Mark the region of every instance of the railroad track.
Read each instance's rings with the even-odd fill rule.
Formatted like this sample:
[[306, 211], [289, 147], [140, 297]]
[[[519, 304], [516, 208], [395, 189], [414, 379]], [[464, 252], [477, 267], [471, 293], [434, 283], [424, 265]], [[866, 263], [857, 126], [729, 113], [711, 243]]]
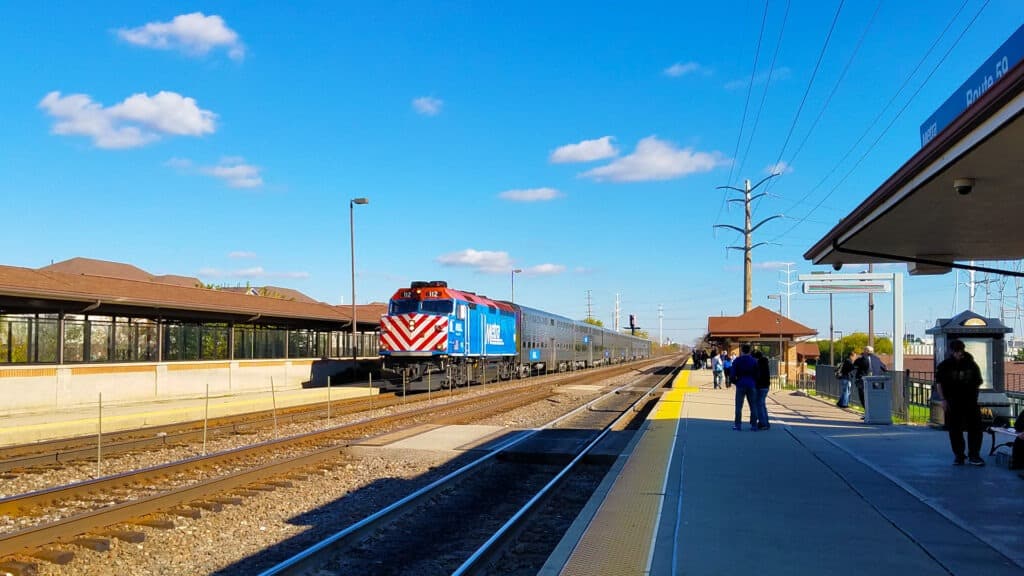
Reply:
[[[583, 466], [585, 459], [612, 431], [620, 428], [652, 394], [674, 375], [673, 370], [668, 376], [649, 378], [644, 393], [635, 394], [623, 404], [624, 392], [634, 389], [635, 384], [620, 387], [537, 429], [526, 431], [508, 439], [485, 455], [425, 487], [263, 572], [261, 576], [317, 574], [321, 576], [358, 573], [389, 574], [426, 573], [464, 574], [507, 573], [507, 569], [494, 569], [495, 562], [502, 562], [513, 538], [531, 533], [530, 522], [538, 522], [536, 515], [546, 499], [574, 476], [587, 478], [576, 483], [571, 491], [580, 508], [587, 498], [581, 498], [580, 485], [596, 488], [608, 464], [598, 472]], [[569, 423], [576, 429], [599, 421], [603, 422], [564, 466], [501, 458], [545, 430]], [[550, 534], [549, 552], [561, 537]], [[565, 515], [564, 507], [556, 506], [554, 514]], [[549, 524], [539, 521], [546, 526], [540, 530], [550, 533]]]
[[[329, 413], [326, 401], [274, 411], [267, 410], [209, 419], [205, 426], [201, 420], [106, 433], [98, 441], [95, 435], [67, 438], [0, 448], [0, 479], [10, 479], [12, 474], [31, 474], [74, 463], [96, 461], [99, 447], [104, 457], [199, 443], [206, 439], [213, 439], [236, 435], [249, 435], [281, 426], [324, 419], [329, 414], [333, 417], [343, 417], [371, 410], [384, 409], [427, 400], [438, 394], [450, 394], [445, 391], [405, 398], [395, 393], [382, 393], [369, 398], [348, 399], [331, 401]], [[589, 371], [558, 374], [531, 379], [527, 382], [576, 383], [580, 378], [609, 377], [652, 362], [648, 361]], [[469, 389], [454, 389], [455, 396], [465, 394]]]
[[[51, 562], [63, 558], [67, 552], [57, 552], [49, 545], [73, 542], [89, 546], [98, 541], [93, 536], [133, 539], [139, 535], [123, 531], [112, 531], [106, 527], [122, 523], [161, 523], [148, 517], [157, 513], [195, 516], [201, 509], [216, 510], [226, 504], [237, 504], [246, 494], [285, 486], [303, 473], [295, 471], [323, 465], [342, 456], [348, 439], [369, 435], [404, 423], [429, 421], [438, 424], [467, 422], [547, 397], [552, 383], [544, 381], [526, 384], [514, 395], [503, 389], [482, 397], [458, 400], [451, 398], [444, 404], [409, 411], [220, 453], [113, 476], [6, 498], [0, 501], [0, 514], [23, 517], [69, 502], [83, 503], [86, 509], [37, 526], [31, 526], [13, 533], [0, 535], [0, 558], [25, 553]], [[569, 379], [572, 384], [607, 377], [608, 373], [589, 372]], [[303, 453], [284, 457], [270, 456], [292, 448]], [[184, 484], [167, 489], [174, 479], [184, 480]], [[212, 472], [216, 477], [205, 480], [196, 480]], [[618, 372], [637, 369], [635, 364]], [[436, 414], [440, 409], [446, 412], [440, 416]]]

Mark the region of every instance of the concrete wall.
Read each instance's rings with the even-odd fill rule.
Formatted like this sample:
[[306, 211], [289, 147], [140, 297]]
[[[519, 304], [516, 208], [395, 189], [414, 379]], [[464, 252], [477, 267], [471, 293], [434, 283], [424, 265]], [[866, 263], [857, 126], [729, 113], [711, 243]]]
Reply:
[[[211, 396], [269, 391], [272, 383], [276, 391], [300, 388], [304, 385], [326, 385], [326, 378], [332, 371], [339, 372], [347, 366], [343, 361], [325, 361], [309, 359], [287, 360], [261, 360], [85, 365], [7, 367], [0, 369], [0, 415], [45, 410], [63, 409], [98, 403], [101, 394], [104, 405], [154, 401], [171, 398], [203, 397], [208, 383]], [[312, 377], [314, 361], [318, 364], [317, 379]]]

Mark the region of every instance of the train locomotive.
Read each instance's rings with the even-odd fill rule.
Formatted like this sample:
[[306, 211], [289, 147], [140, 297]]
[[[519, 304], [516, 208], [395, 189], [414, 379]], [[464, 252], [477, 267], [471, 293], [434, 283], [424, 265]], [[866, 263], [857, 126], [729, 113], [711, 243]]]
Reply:
[[616, 363], [650, 357], [650, 341], [543, 311], [450, 288], [445, 281], [417, 282], [395, 291], [380, 324], [380, 350], [384, 372], [398, 375], [411, 390], [465, 385], [476, 381], [507, 380], [541, 372], [559, 372]]

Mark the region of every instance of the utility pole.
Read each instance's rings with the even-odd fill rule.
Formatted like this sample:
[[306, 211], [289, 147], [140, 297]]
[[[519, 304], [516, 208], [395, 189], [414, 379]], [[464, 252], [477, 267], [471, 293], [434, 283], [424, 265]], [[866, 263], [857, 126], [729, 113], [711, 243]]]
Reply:
[[619, 332], [620, 322], [620, 294], [616, 292], [615, 297], [615, 303], [613, 323], [613, 329], [615, 332]]
[[[868, 345], [874, 347], [874, 324], [873, 320], [874, 304], [873, 293], [869, 292], [868, 295]], [[873, 273], [873, 264], [869, 263], [867, 270], [869, 274]], [[895, 347], [897, 343], [893, 343]]]
[[590, 320], [592, 319], [592, 309], [591, 294], [591, 290], [586, 290], [587, 298], [587, 319]]
[[663, 308], [661, 304], [659, 304], [658, 312], [659, 324], [659, 346], [663, 345], [664, 341], [663, 336]]
[[736, 231], [744, 235], [744, 243], [743, 247], [735, 246], [730, 246], [726, 249], [741, 250], [744, 254], [744, 314], [752, 308], [752, 260], [751, 251], [755, 248], [768, 243], [764, 242], [753, 244], [751, 235], [755, 230], [768, 221], [781, 217], [781, 215], [775, 215], [764, 219], [752, 227], [751, 216], [751, 202], [765, 195], [764, 193], [754, 195], [750, 194], [765, 182], [780, 174], [771, 174], [752, 187], [749, 179], [744, 180], [744, 188], [740, 189], [730, 186], [721, 186], [717, 188], [736, 191], [743, 194], [743, 198], [730, 198], [727, 203], [741, 202], [744, 204], [745, 216], [745, 223], [743, 228], [725, 224], [714, 225], [713, 228], [728, 228]]
[[791, 288], [799, 282], [797, 281], [791, 281], [790, 278], [792, 273], [797, 273], [797, 270], [792, 269], [795, 263], [790, 262], [784, 263], [787, 269], [778, 271], [785, 274], [786, 274], [786, 281], [778, 281], [779, 284], [785, 287], [785, 291], [780, 292], [786, 296], [786, 316], [791, 318], [791, 297], [794, 293]]

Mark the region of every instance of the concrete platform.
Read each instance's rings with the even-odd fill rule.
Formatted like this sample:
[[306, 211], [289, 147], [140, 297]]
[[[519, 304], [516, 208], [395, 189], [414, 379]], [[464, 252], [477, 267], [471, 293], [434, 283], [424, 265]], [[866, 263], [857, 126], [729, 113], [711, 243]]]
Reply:
[[864, 425], [858, 414], [792, 391], [774, 390], [769, 397], [771, 431], [732, 431], [734, 389], [713, 390], [709, 370], [684, 373], [645, 424], [628, 456], [624, 456], [540, 574], [559, 574], [815, 574], [856, 575], [876, 573], [1003, 576], [1024, 574], [1024, 482], [1015, 472], [996, 466], [993, 458], [986, 467], [953, 466], [946, 432], [921, 427]]
[[467, 425], [424, 425], [408, 430], [384, 435], [358, 443], [362, 445], [374, 445], [397, 449], [414, 450], [449, 451], [462, 451], [480, 448], [489, 441], [507, 433], [511, 429], [501, 426]]
[[[261, 392], [211, 397], [207, 408], [206, 398], [191, 398], [132, 404], [106, 405], [102, 406], [102, 431], [106, 432], [200, 420], [207, 414], [211, 418], [272, 409], [275, 405], [278, 409], [327, 401], [329, 391], [325, 388], [294, 389], [275, 393]], [[96, 434], [101, 424], [100, 405], [67, 410], [31, 412], [0, 416], [0, 446], [24, 444], [46, 440]], [[377, 395], [378, 389], [365, 386], [335, 386], [330, 389], [330, 397], [332, 401]]]

